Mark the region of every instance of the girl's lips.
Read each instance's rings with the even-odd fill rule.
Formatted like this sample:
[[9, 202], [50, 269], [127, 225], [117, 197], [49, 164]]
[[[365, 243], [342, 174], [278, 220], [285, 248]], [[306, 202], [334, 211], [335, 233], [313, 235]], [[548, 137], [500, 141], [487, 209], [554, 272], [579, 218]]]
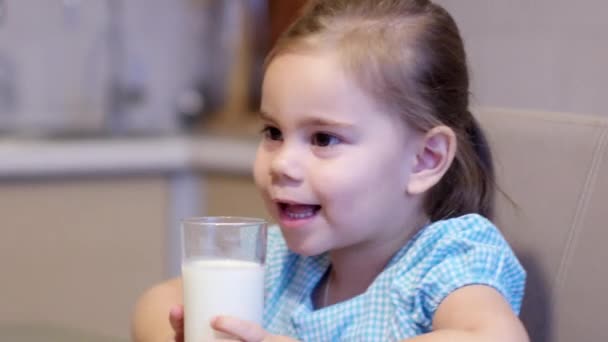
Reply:
[[297, 204], [282, 202], [278, 202], [277, 205], [278, 205], [279, 217], [281, 225], [286, 228], [295, 228], [307, 223], [316, 217], [317, 214], [322, 207], [318, 205], [302, 204]]

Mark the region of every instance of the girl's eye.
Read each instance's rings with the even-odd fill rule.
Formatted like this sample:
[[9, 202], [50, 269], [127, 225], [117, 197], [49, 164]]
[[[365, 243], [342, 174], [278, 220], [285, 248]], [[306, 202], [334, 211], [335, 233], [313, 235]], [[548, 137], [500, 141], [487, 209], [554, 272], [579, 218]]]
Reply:
[[312, 136], [311, 141], [313, 145], [322, 147], [326, 147], [338, 144], [341, 142], [341, 139], [333, 135], [326, 133], [317, 133]]
[[281, 131], [277, 128], [272, 126], [265, 126], [262, 130], [262, 135], [263, 133], [264, 137], [270, 140], [274, 140], [279, 141], [277, 140], [282, 140], [282, 135]]

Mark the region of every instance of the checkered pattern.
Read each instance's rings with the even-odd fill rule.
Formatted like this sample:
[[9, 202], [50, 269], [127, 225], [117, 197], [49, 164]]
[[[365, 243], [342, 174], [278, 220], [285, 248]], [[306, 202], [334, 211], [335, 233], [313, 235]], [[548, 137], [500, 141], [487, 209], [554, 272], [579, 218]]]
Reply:
[[451, 293], [461, 287], [473, 284], [484, 284], [497, 289], [510, 304], [515, 313], [519, 312], [525, 284], [525, 272], [501, 234], [491, 222], [475, 213], [457, 218], [432, 223], [424, 228], [396, 254], [366, 292], [347, 301], [317, 310], [313, 306], [311, 294], [329, 267], [329, 256], [303, 257], [289, 252], [278, 228], [273, 228], [269, 231], [266, 273], [266, 297], [264, 326], [272, 333], [290, 336], [303, 341], [395, 341], [415, 336], [430, 331], [433, 316], [442, 300]]

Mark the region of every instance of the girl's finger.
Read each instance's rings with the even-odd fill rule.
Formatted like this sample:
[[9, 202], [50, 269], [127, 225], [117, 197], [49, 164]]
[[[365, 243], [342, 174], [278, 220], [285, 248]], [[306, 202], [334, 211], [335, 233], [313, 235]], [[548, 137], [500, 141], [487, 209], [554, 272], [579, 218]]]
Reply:
[[184, 341], [183, 335], [184, 331], [184, 319], [183, 306], [177, 305], [170, 309], [169, 318], [171, 326], [174, 331], [175, 335], [174, 339], [176, 342], [180, 342]]
[[181, 305], [177, 305], [173, 307], [172, 307], [169, 314], [169, 318], [171, 325], [172, 326], [174, 330], [183, 330], [183, 308]]
[[235, 337], [246, 342], [259, 342], [263, 341], [267, 334], [267, 333], [262, 327], [255, 323], [226, 316], [219, 316], [212, 320], [212, 327], [217, 330]]

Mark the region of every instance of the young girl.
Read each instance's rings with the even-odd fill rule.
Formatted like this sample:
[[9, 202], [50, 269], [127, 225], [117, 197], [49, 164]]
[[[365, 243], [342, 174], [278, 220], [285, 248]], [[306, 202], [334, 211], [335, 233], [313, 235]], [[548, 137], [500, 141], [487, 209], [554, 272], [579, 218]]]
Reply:
[[[262, 92], [261, 118], [265, 125], [254, 168], [255, 182], [280, 230], [269, 230], [267, 263], [264, 327], [230, 317], [220, 317], [204, 323], [244, 341], [527, 341], [527, 336], [517, 316], [524, 291], [525, 272], [495, 226], [486, 217], [492, 217], [494, 184], [491, 156], [484, 135], [468, 109], [468, 76], [462, 40], [454, 21], [444, 9], [426, 0], [320, 0], [310, 2], [301, 16], [281, 38], [269, 57]], [[139, 341], [182, 340], [181, 281], [175, 280], [153, 288], [139, 301], [134, 320], [134, 337]]]

